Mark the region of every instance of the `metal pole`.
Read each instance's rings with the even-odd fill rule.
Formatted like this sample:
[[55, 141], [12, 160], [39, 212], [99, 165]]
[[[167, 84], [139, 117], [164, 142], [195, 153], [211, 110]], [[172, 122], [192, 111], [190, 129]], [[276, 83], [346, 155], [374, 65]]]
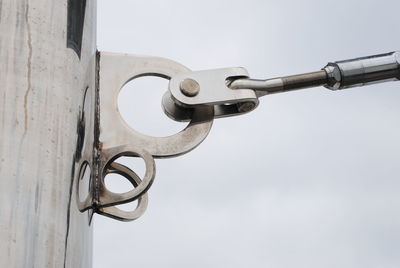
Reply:
[[[85, 138], [85, 130], [93, 121], [86, 122], [86, 126], [82, 128], [83, 106], [85, 91], [89, 103], [94, 99], [96, 64], [96, 0], [0, 0], [0, 195], [0, 267], [74, 267], [91, 267], [92, 259], [92, 229], [89, 223], [88, 213], [79, 213], [74, 192]], [[85, 118], [91, 118], [89, 113]]]

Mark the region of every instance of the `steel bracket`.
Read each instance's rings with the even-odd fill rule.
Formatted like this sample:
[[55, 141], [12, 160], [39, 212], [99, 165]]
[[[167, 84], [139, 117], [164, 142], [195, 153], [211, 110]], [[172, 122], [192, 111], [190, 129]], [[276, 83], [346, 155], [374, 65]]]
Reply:
[[[143, 214], [147, 206], [148, 201], [147, 192], [155, 179], [155, 163], [154, 158], [161, 158], [178, 156], [187, 153], [199, 145], [207, 136], [211, 128], [214, 117], [213, 107], [197, 107], [192, 109], [190, 115], [190, 122], [186, 128], [177, 134], [166, 137], [154, 137], [143, 134], [130, 127], [122, 118], [118, 110], [117, 103], [118, 94], [125, 84], [134, 79], [144, 76], [156, 76], [168, 79], [179, 74], [191, 71], [182, 65], [170, 60], [162, 58], [102, 52], [98, 52], [98, 85], [95, 108], [94, 155], [93, 171], [91, 177], [91, 186], [87, 197], [77, 203], [81, 211], [92, 209], [97, 213], [119, 220], [126, 221], [135, 220]], [[115, 193], [107, 189], [104, 179], [109, 174], [117, 174], [127, 179], [135, 188], [124, 193]], [[141, 179], [133, 170], [115, 161], [122, 156], [140, 157], [144, 160], [146, 168], [145, 176]], [[132, 211], [124, 211], [116, 206], [138, 200], [136, 209]]]

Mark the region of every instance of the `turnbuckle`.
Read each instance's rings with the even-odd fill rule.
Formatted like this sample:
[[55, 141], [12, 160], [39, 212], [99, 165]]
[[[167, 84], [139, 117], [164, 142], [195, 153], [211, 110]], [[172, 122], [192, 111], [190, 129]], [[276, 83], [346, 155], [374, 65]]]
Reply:
[[400, 52], [389, 53], [329, 63], [319, 71], [295, 75], [263, 80], [249, 78], [249, 74], [245, 69], [240, 67], [211, 70], [188, 72], [172, 77], [169, 84], [169, 90], [163, 98], [163, 105], [165, 113], [171, 118], [177, 121], [188, 121], [191, 117], [191, 109], [201, 106], [213, 107], [215, 118], [225, 117], [244, 114], [254, 110], [259, 104], [258, 98], [268, 94], [284, 92], [312, 87], [323, 86], [331, 90], [335, 90], [367, 85], [375, 83], [398, 80], [400, 79]]

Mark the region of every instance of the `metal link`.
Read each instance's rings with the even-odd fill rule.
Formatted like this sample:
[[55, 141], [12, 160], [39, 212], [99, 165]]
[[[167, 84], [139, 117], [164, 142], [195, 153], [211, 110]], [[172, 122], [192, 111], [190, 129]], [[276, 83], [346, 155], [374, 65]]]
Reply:
[[400, 79], [400, 52], [392, 52], [389, 53], [365, 57], [348, 60], [333, 62], [335, 63], [330, 63], [323, 69], [327, 72], [329, 80], [326, 87], [332, 90], [342, 89], [373, 84], [390, 81], [395, 81]]
[[[247, 71], [243, 68], [231, 68], [184, 73], [172, 78], [169, 85], [169, 93], [164, 96], [163, 103], [164, 111], [168, 116], [177, 121], [185, 121], [189, 119], [190, 109], [201, 106], [213, 106], [215, 118], [239, 115], [254, 110], [258, 104], [258, 98], [268, 94], [278, 93], [313, 87], [324, 86], [333, 90], [366, 85], [375, 83], [398, 80], [400, 79], [400, 51], [385, 54], [329, 63], [326, 67], [319, 71], [277, 78], [262, 80], [249, 78]], [[191, 89], [189, 85], [194, 85]]]
[[[131, 211], [125, 211], [118, 208], [114, 206], [100, 207], [97, 210], [98, 213], [118, 220], [125, 221], [131, 221], [135, 220], [141, 216], [142, 216], [146, 209], [148, 204], [148, 196], [147, 191], [142, 191], [138, 198], [138, 202], [135, 210]], [[142, 182], [138, 175], [133, 171], [123, 165], [119, 164], [120, 163], [112, 162], [107, 168], [104, 175], [113, 174], [117, 174], [122, 176], [126, 178], [134, 187], [138, 187]], [[127, 203], [131, 201], [126, 201], [122, 203]]]
[[[256, 94], [254, 90], [244, 88], [233, 90], [228, 86], [232, 80], [239, 78], [248, 77], [248, 72], [243, 68], [238, 67], [236, 68], [228, 68], [185, 73], [172, 77], [169, 84], [169, 94], [163, 100], [163, 106], [167, 115], [177, 121], [184, 121], [188, 120], [187, 115], [179, 108], [188, 109], [204, 106], [214, 109], [214, 117], [217, 118], [243, 114], [249, 112], [257, 107], [259, 102]], [[188, 81], [197, 88], [194, 89], [187, 88]], [[188, 94], [188, 91], [195, 91], [195, 94]], [[172, 101], [177, 105], [175, 106], [170, 102]]]

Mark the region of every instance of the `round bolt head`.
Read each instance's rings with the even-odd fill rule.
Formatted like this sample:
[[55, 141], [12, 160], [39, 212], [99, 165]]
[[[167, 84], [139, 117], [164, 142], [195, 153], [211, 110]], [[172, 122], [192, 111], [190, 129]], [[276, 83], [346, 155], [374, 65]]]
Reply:
[[192, 79], [187, 78], [180, 83], [180, 89], [181, 91], [185, 96], [192, 97], [196, 96], [199, 93], [200, 89], [198, 82]]

